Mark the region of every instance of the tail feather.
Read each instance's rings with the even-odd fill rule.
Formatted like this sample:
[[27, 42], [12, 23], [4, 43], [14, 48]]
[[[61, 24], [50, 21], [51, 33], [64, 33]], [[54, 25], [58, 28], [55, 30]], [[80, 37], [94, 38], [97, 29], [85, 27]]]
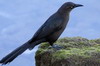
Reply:
[[0, 59], [0, 63], [5, 64], [9, 63], [15, 59], [15, 58], [21, 54], [26, 50], [29, 48], [30, 44], [26, 43], [16, 49], [6, 56], [1, 60]]
[[11, 62], [12, 61], [18, 56], [24, 52], [25, 50], [30, 49], [31, 50], [32, 49], [37, 45], [42, 42], [45, 42], [47, 40], [44, 39], [36, 41], [31, 44], [29, 43], [31, 42], [28, 42], [24, 44], [17, 48], [9, 54], [6, 56], [1, 60], [0, 59], [0, 63], [4, 65]]

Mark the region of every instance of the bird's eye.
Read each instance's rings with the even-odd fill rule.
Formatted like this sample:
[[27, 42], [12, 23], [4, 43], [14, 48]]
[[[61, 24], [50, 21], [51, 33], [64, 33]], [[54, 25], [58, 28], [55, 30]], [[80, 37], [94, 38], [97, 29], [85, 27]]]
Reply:
[[69, 7], [72, 9], [73, 7], [74, 6]]

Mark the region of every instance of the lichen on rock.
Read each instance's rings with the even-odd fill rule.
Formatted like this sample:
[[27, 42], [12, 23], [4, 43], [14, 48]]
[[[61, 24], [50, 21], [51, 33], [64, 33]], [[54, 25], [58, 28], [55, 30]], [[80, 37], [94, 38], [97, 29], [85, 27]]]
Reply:
[[40, 45], [38, 50], [37, 50], [35, 58], [36, 62], [36, 66], [100, 66], [100, 39], [90, 40], [89, 40], [85, 38], [79, 37], [75, 37], [69, 38], [71, 37], [65, 37], [67, 38], [62, 38], [60, 39], [56, 42], [54, 43], [56, 44], [63, 47], [62, 49], [58, 50], [57, 50], [53, 48], [48, 48], [51, 46], [47, 43], [44, 43]]

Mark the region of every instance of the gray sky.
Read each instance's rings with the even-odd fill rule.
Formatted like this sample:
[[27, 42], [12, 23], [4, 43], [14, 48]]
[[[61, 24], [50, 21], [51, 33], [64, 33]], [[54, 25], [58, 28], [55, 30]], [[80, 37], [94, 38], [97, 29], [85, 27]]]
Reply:
[[[36, 31], [49, 17], [51, 15], [56, 12], [59, 7], [65, 2], [67, 1], [71, 1], [77, 3], [82, 4], [85, 6], [83, 7], [74, 9], [71, 13], [70, 16], [70, 20], [67, 26], [67, 28], [61, 36], [62, 37], [72, 37], [79, 36], [84, 37], [89, 39], [93, 39], [100, 38], [100, 29], [99, 31], [100, 25], [99, 27], [100, 23], [100, 1], [98, 0], [64, 0], [30, 0], [0, 0], [0, 59], [6, 55], [7, 54], [14, 49], [27, 41], [33, 36]], [[35, 66], [34, 61], [34, 56], [35, 52], [33, 51], [36, 51], [37, 47], [35, 49], [31, 51], [32, 52], [27, 51], [12, 62], [11, 64], [5, 66]]]

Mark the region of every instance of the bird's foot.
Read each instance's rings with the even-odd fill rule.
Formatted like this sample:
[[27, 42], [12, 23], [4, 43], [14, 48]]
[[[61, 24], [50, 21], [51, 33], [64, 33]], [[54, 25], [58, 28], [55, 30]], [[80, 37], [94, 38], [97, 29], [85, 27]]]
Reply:
[[57, 50], [63, 49], [64, 47], [54, 44], [50, 47], [48, 48], [53, 48]]

